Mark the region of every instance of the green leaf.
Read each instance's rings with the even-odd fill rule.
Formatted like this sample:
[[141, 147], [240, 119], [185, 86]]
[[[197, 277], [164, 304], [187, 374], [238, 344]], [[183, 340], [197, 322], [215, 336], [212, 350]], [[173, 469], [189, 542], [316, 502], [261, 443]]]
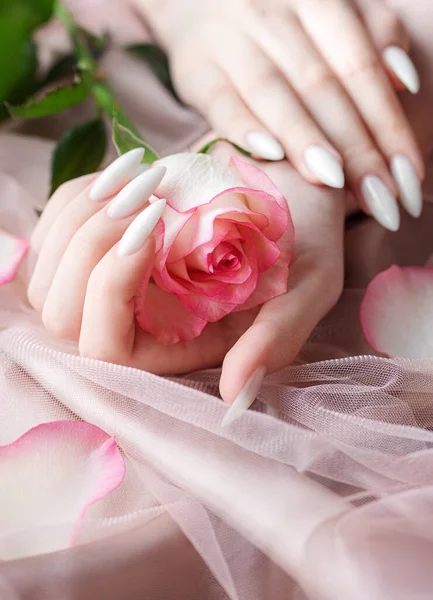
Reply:
[[29, 51], [32, 33], [43, 23], [49, 19], [53, 10], [53, 0], [0, 0], [0, 103], [5, 101], [19, 83], [26, 81], [28, 71], [33, 68], [34, 61], [33, 50]]
[[86, 80], [80, 79], [76, 83], [70, 86], [62, 87], [50, 92], [40, 99], [32, 99], [24, 105], [18, 106], [12, 106], [8, 105], [8, 110], [12, 116], [25, 119], [42, 117], [54, 114], [81, 103], [90, 95], [90, 88]]
[[97, 170], [101, 163], [104, 157], [106, 149], [106, 136], [104, 124], [101, 118], [94, 120], [82, 123], [70, 129], [58, 143], [52, 157], [51, 178], [51, 194], [61, 185], [65, 182], [77, 177], [91, 173]]
[[[22, 65], [22, 73], [10, 93], [8, 99], [11, 104], [19, 104], [23, 102], [32, 94], [38, 90], [40, 84], [36, 78], [37, 66], [37, 55], [36, 46], [30, 38], [23, 46], [24, 58]], [[10, 116], [4, 103], [0, 105], [0, 122]]]
[[215, 145], [220, 142], [225, 142], [229, 144], [233, 147], [239, 152], [245, 156], [252, 158], [254, 156], [250, 152], [228, 139], [226, 138], [216, 138], [208, 143], [196, 152], [199, 154], [208, 154]]
[[183, 104], [176, 92], [171, 77], [168, 58], [161, 48], [153, 44], [143, 44], [141, 45], [133, 45], [128, 47], [127, 50], [142, 59], [146, 61], [152, 71], [155, 75], [178, 102]]
[[159, 157], [155, 150], [150, 146], [134, 131], [133, 131], [123, 124], [119, 123], [119, 112], [115, 109], [113, 113], [112, 126], [112, 133], [113, 141], [120, 155], [121, 155], [133, 149], [143, 147], [145, 151], [142, 163], [147, 164], [155, 162]]

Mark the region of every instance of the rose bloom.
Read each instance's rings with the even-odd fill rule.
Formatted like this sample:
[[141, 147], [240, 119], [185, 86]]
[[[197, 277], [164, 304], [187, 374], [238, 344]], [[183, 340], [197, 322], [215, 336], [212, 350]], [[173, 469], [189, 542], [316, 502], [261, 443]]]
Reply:
[[166, 345], [190, 340], [199, 336], [208, 323], [218, 321], [230, 313], [253, 308], [287, 291], [288, 273], [294, 238], [293, 227], [286, 199], [266, 175], [258, 168], [233, 157], [228, 167], [206, 154], [183, 153], [164, 158], [154, 163], [167, 166], [167, 172], [151, 201], [161, 198], [166, 199], [167, 205], [162, 217], [163, 227], [159, 227], [160, 237], [149, 286], [145, 280], [136, 300], [136, 316], [139, 325]]

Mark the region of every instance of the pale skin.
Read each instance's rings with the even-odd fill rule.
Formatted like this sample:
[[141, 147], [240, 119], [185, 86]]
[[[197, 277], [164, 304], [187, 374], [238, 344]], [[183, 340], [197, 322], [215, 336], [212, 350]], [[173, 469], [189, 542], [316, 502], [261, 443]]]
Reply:
[[346, 182], [362, 207], [366, 208], [362, 184], [367, 175], [376, 175], [397, 199], [399, 191], [390, 169], [392, 158], [398, 155], [407, 157], [421, 181], [424, 175], [423, 159], [411, 126], [395, 91], [403, 87], [382, 58], [384, 50], [393, 45], [410, 52], [410, 40], [402, 20], [381, 0], [203, 0], [133, 0], [170, 55], [175, 83], [183, 99], [203, 113], [217, 132], [245, 146], [250, 132], [267, 131], [280, 143], [288, 160], [308, 182], [318, 185], [322, 183], [309, 166], [305, 153], [311, 146], [326, 149], [344, 169]]
[[[268, 374], [291, 363], [316, 325], [337, 301], [343, 286], [343, 235], [345, 215], [344, 201], [345, 193], [309, 185], [286, 160], [279, 163], [260, 163], [288, 199], [296, 231], [296, 242], [288, 293], [264, 305], [259, 312], [237, 313], [207, 328], [199, 339], [167, 348], [137, 327], [133, 314], [133, 299], [144, 272], [152, 260], [153, 248], [151, 239], [138, 253], [128, 257], [118, 257], [115, 248], [133, 216], [113, 223], [106, 216], [106, 203], [100, 204], [90, 201], [88, 195], [95, 176], [90, 176], [73, 181], [59, 189], [49, 203], [33, 236], [32, 245], [39, 258], [29, 289], [29, 301], [42, 315], [45, 325], [57, 336], [78, 341], [81, 355], [144, 369], [158, 374], [179, 373], [223, 364], [220, 388], [223, 399], [232, 403], [256, 367], [264, 366]], [[425, 152], [430, 149], [432, 137], [431, 101], [433, 89], [425, 86], [419, 96], [407, 104], [409, 118], [418, 133], [418, 138]], [[411, 10], [401, 2], [411, 28], [412, 38], [426, 41], [428, 24], [423, 13]], [[426, 42], [423, 46], [422, 72], [428, 73], [433, 57], [433, 44]], [[423, 0], [427, 12], [429, 0]]]

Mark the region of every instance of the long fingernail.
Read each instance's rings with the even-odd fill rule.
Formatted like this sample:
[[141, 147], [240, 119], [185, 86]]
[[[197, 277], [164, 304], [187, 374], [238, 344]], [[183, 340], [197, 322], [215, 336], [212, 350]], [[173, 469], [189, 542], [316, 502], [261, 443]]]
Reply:
[[140, 250], [155, 228], [163, 213], [166, 205], [166, 199], [160, 199], [153, 203], [137, 216], [127, 229], [120, 240], [117, 251], [119, 256], [128, 256], [133, 254]]
[[227, 411], [221, 423], [221, 427], [226, 427], [232, 423], [248, 410], [256, 398], [264, 379], [266, 372], [265, 367], [259, 367], [250, 377], [238, 395], [234, 402]]
[[107, 210], [108, 216], [115, 220], [124, 218], [131, 215], [144, 206], [152, 194], [161, 182], [167, 170], [165, 166], [157, 166], [149, 169], [138, 176], [125, 186], [122, 190], [111, 202]]
[[123, 186], [132, 180], [143, 157], [144, 153], [144, 148], [136, 148], [124, 154], [118, 158], [105, 169], [100, 175], [94, 184], [90, 192], [90, 199], [97, 201], [106, 200], [121, 190]]
[[247, 134], [246, 141], [251, 151], [259, 157], [268, 160], [275, 161], [279, 161], [283, 159], [285, 155], [284, 149], [276, 139], [268, 133], [259, 131], [255, 131]]
[[384, 227], [392, 231], [398, 231], [400, 224], [400, 216], [397, 202], [388, 188], [378, 176], [369, 175], [364, 177], [361, 186], [363, 196], [366, 205], [376, 220]]
[[317, 178], [321, 182], [330, 187], [340, 189], [344, 187], [345, 183], [345, 178], [343, 168], [331, 153], [322, 147], [318, 146], [311, 146], [304, 152], [304, 158], [307, 165], [310, 170]]
[[403, 155], [397, 155], [392, 158], [391, 163], [391, 167], [392, 173], [399, 189], [399, 194], [401, 203], [410, 215], [415, 218], [420, 217], [423, 205], [423, 201], [421, 183], [413, 166], [409, 159]]
[[383, 56], [386, 63], [396, 76], [411, 93], [416, 94], [420, 88], [420, 82], [417, 70], [411, 59], [405, 50], [397, 46], [390, 46], [383, 51]]

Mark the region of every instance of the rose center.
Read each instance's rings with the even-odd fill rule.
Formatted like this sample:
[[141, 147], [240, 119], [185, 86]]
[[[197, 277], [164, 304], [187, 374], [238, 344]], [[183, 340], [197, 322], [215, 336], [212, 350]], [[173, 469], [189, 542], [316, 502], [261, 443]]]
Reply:
[[230, 244], [222, 244], [214, 250], [209, 267], [210, 272], [218, 272], [236, 271], [241, 268], [241, 253], [238, 248]]

